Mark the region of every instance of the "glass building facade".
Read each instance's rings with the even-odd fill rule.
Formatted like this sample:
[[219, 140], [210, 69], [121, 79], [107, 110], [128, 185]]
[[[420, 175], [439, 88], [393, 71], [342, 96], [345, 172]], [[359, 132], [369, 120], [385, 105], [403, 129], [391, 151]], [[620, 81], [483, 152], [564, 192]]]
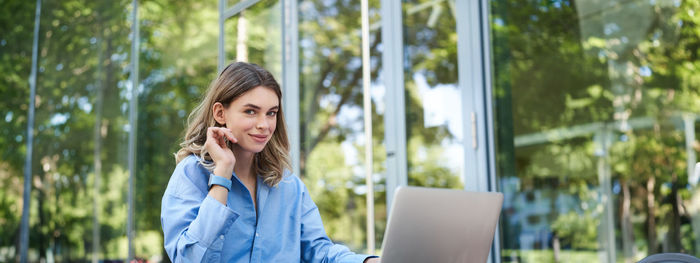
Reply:
[[[23, 206], [27, 205], [28, 262], [117, 261], [132, 259], [166, 263], [160, 224], [160, 200], [176, 163], [173, 156], [184, 133], [186, 118], [222, 66], [233, 61], [250, 61], [271, 70], [284, 89], [283, 104], [291, 141], [294, 172], [306, 183], [331, 239], [359, 252], [380, 251], [394, 189], [403, 185], [504, 192], [505, 199], [490, 262], [635, 262], [653, 253], [678, 252], [700, 256], [700, 190], [695, 169], [700, 143], [696, 138], [700, 109], [700, 20], [700, 0], [478, 0], [369, 0], [366, 14], [360, 1], [325, 0], [87, 1], [10, 1], [3, 1], [0, 19], [0, 182], [0, 262], [16, 261], [21, 254]], [[367, 15], [367, 47], [363, 51], [362, 16]], [[362, 52], [369, 52], [368, 64], [363, 64]], [[32, 186], [25, 202], [25, 182]], [[365, 123], [371, 123], [371, 134], [365, 133]], [[371, 106], [362, 103], [367, 95]]]

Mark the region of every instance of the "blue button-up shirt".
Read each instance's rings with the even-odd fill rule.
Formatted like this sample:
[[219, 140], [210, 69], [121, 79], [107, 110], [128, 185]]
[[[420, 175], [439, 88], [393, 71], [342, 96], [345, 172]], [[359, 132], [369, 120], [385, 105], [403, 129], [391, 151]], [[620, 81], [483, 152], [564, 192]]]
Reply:
[[257, 187], [257, 214], [250, 193], [241, 181], [234, 175], [232, 179], [233, 183], [225, 205], [208, 195], [208, 178], [210, 173], [199, 162], [199, 157], [191, 154], [177, 165], [171, 177], [162, 200], [161, 221], [164, 233], [164, 246], [172, 262], [362, 262], [370, 256], [352, 253], [347, 247], [333, 243], [326, 235], [317, 206], [310, 198], [307, 188], [299, 178], [287, 172], [277, 187], [269, 187], [258, 176]]

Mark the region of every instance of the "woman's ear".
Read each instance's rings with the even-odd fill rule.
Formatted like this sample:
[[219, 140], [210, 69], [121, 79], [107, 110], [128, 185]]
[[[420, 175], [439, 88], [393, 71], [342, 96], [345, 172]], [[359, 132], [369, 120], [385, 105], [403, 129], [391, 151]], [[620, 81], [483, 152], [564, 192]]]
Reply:
[[212, 109], [213, 115], [216, 122], [220, 125], [225, 126], [226, 122], [225, 117], [225, 108], [222, 103], [218, 102], [217, 102], [213, 105]]

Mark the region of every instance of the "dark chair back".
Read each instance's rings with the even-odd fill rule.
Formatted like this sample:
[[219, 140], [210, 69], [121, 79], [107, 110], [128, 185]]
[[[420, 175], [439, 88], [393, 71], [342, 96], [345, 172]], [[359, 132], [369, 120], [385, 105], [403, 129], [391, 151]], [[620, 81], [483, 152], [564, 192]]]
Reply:
[[663, 253], [651, 255], [645, 258], [637, 263], [700, 263], [700, 259], [690, 255], [679, 253]]

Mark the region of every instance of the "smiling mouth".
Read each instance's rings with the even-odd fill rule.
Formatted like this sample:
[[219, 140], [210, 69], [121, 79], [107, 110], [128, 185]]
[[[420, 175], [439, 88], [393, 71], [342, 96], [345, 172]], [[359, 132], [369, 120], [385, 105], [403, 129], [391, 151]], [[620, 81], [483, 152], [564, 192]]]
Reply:
[[253, 134], [249, 135], [252, 137], [254, 141], [261, 142], [265, 142], [267, 140], [268, 136], [264, 135], [251, 135]]

